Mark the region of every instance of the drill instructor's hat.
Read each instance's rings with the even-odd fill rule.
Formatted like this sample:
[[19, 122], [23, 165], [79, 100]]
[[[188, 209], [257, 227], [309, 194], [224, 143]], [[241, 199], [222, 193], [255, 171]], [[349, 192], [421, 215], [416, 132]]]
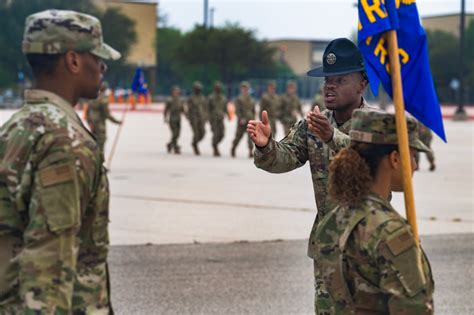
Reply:
[[362, 54], [357, 46], [351, 41], [345, 38], [339, 38], [330, 42], [326, 48], [323, 55], [323, 66], [315, 68], [307, 72], [307, 76], [320, 77], [342, 75], [357, 72], [365, 72], [364, 60]]

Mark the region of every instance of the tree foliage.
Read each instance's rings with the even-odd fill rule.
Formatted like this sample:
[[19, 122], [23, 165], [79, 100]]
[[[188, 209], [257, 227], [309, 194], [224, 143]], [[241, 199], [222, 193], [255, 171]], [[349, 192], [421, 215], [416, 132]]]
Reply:
[[197, 26], [190, 32], [183, 34], [178, 29], [163, 27], [158, 29], [158, 83], [160, 92], [167, 92], [172, 83], [188, 86], [195, 80], [201, 80], [208, 89], [213, 81], [220, 80], [228, 84], [251, 78], [268, 78], [278, 76], [278, 73], [291, 74], [291, 70], [285, 65], [280, 64], [274, 60], [274, 48], [270, 48], [264, 41], [257, 40], [253, 31], [244, 29], [236, 24], [228, 24], [221, 28], [205, 28], [201, 26]]
[[157, 91], [162, 94], [167, 94], [170, 90], [172, 86], [181, 82], [183, 77], [179, 70], [184, 68], [181, 66], [176, 58], [176, 53], [180, 44], [183, 35], [180, 30], [170, 27], [162, 27], [158, 29], [157, 36], [157, 51], [158, 59], [157, 74], [158, 86]]
[[[133, 21], [123, 15], [116, 9], [109, 9], [103, 12], [99, 11], [90, 0], [77, 0], [73, 1], [55, 0], [14, 0], [9, 2], [5, 1], [0, 1], [0, 30], [0, 44], [2, 48], [0, 51], [0, 87], [13, 86], [16, 82], [16, 78], [18, 71], [24, 71], [29, 75], [29, 68], [26, 61], [21, 51], [21, 44], [23, 35], [25, 19], [30, 14], [52, 8], [56, 9], [73, 10], [94, 15], [100, 19], [103, 27], [104, 35], [106, 42], [126, 56], [131, 46], [136, 38]], [[119, 27], [120, 32], [116, 32]]]
[[[430, 65], [436, 89], [441, 102], [456, 102], [458, 97], [450, 87], [450, 83], [452, 79], [459, 79], [460, 75], [459, 66], [459, 38], [448, 32], [436, 30], [437, 31], [427, 31]], [[465, 31], [464, 57], [464, 67], [463, 71], [465, 80], [466, 93], [465, 98], [470, 102], [474, 101], [474, 69], [474, 21], [471, 22]]]

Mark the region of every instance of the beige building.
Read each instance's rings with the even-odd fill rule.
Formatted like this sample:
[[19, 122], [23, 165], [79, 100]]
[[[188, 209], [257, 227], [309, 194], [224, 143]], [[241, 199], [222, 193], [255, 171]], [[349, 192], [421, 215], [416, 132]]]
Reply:
[[[99, 8], [105, 9], [110, 7], [119, 9], [121, 13], [128, 17], [135, 22], [135, 31], [137, 35], [137, 40], [131, 48], [128, 56], [126, 62], [131, 65], [140, 65], [146, 68], [156, 67], [157, 57], [156, 47], [157, 13], [157, 2], [143, 1], [93, 0]], [[120, 27], [117, 25], [117, 31], [120, 31]]]
[[329, 41], [327, 40], [307, 40], [285, 39], [280, 40], [274, 40], [268, 41], [268, 46], [276, 48], [276, 53], [275, 58], [287, 64], [296, 75], [304, 75], [310, 69], [322, 65], [322, 57], [325, 49]]
[[[460, 24], [460, 14], [447, 14], [445, 15], [428, 16], [422, 18], [422, 24], [425, 30], [431, 31], [438, 30], [445, 31], [451, 33], [459, 38]], [[465, 27], [467, 28], [469, 24], [474, 18], [474, 13], [465, 13]]]

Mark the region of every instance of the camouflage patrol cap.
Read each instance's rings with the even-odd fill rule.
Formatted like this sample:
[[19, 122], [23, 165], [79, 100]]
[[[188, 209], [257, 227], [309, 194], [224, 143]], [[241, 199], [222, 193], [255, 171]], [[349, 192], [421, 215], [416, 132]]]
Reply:
[[289, 86], [294, 86], [298, 85], [296, 83], [296, 81], [292, 80], [288, 80], [286, 83], [287, 88]]
[[[358, 109], [353, 112], [352, 116], [351, 129], [349, 133], [351, 141], [377, 144], [384, 145], [394, 145], [398, 144], [395, 115], [393, 114], [377, 110], [366, 110]], [[419, 138], [418, 125], [415, 119], [411, 117], [407, 117], [407, 127], [409, 135], [409, 146], [412, 148], [422, 152], [430, 152], [431, 150], [423, 144]]]
[[180, 92], [181, 91], [179, 86], [175, 85], [173, 87], [172, 85], [171, 92], [176, 91]]
[[99, 20], [93, 16], [73, 11], [63, 10], [46, 10], [28, 16], [26, 20], [22, 46], [22, 50], [24, 54], [57, 54], [64, 53], [70, 50], [81, 52], [89, 52], [103, 59], [117, 60], [122, 55], [117, 51], [103, 42], [101, 24]]
[[240, 87], [243, 87], [250, 88], [250, 85], [248, 81], [243, 81], [240, 83]]
[[223, 85], [221, 81], [215, 81], [214, 84], [214, 88], [218, 87], [222, 89]]
[[268, 80], [267, 86], [272, 86], [276, 87], [276, 85], [277, 85], [275, 80], [270, 80], [269, 82]]
[[193, 88], [202, 90], [203, 87], [200, 81], [195, 81], [193, 84]]

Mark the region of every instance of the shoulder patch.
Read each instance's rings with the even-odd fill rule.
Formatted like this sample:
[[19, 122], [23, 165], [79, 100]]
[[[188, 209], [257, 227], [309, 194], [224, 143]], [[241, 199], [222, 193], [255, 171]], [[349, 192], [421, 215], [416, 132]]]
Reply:
[[394, 256], [397, 256], [416, 245], [415, 241], [412, 235], [405, 229], [401, 229], [400, 233], [396, 233], [387, 240], [387, 245], [389, 249]]
[[74, 170], [72, 164], [61, 165], [48, 167], [40, 171], [39, 172], [39, 176], [41, 183], [42, 187], [47, 187], [66, 182], [72, 181], [74, 178]]

